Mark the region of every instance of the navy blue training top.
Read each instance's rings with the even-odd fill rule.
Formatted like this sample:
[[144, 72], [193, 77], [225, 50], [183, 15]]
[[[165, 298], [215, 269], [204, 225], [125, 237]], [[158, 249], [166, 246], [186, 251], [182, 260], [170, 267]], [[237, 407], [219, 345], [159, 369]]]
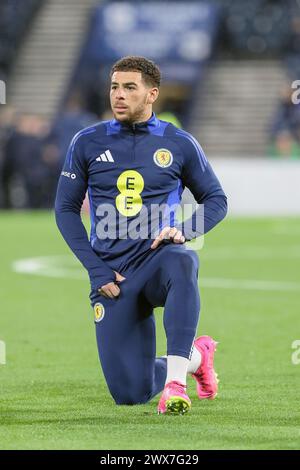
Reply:
[[[190, 228], [194, 229], [193, 233], [176, 223], [175, 219], [170, 212], [168, 225], [181, 228], [187, 240], [207, 232], [226, 216], [227, 208], [226, 197], [219, 182], [196, 139], [190, 134], [165, 121], [160, 120], [153, 114], [148, 121], [130, 126], [115, 120], [105, 121], [85, 129], [76, 134], [70, 145], [59, 181], [55, 205], [56, 221], [63, 236], [71, 249], [88, 271], [92, 289], [97, 289], [107, 283], [116, 280], [114, 270], [127, 275], [139, 266], [153, 250], [149, 246], [164, 224], [162, 218], [154, 212], [159, 222], [154, 231], [149, 222], [150, 208], [176, 206], [180, 201], [184, 187], [188, 187], [199, 204], [204, 204], [204, 229], [201, 234], [195, 228], [196, 211], [190, 219]], [[89, 241], [80, 214], [87, 189], [89, 195], [91, 218], [91, 232]], [[137, 222], [143, 220], [143, 234], [136, 235]], [[114, 209], [116, 214], [115, 221], [108, 226], [105, 222], [114, 220], [114, 213], [109, 210]], [[130, 238], [125, 234], [132, 232]]]

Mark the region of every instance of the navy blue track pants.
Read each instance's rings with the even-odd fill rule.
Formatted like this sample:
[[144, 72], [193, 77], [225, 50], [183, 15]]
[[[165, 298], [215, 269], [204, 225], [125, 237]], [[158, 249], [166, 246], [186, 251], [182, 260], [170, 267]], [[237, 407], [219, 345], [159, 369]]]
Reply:
[[170, 244], [165, 244], [160, 246], [145, 264], [119, 284], [121, 292], [118, 298], [108, 299], [95, 292], [91, 294], [91, 303], [97, 313], [95, 320], [96, 333], [99, 356], [104, 375], [111, 394], [117, 404], [132, 404], [145, 403], [161, 391], [164, 387], [167, 369], [166, 358], [156, 358], [156, 343], [154, 307], [164, 306], [164, 315], [163, 319], [167, 340], [167, 354], [189, 358], [198, 323], [200, 307], [200, 302], [198, 286], [198, 256], [194, 251], [187, 249], [184, 245]]

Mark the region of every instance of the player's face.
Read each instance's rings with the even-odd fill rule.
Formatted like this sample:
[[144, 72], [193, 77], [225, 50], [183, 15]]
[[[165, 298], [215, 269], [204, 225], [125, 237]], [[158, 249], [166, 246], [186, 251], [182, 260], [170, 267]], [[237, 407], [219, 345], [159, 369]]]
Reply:
[[137, 122], [142, 122], [147, 120], [151, 117], [152, 111], [152, 105], [158, 95], [158, 89], [154, 87], [148, 86], [143, 81], [141, 72], [127, 71], [116, 71], [112, 76], [110, 94], [111, 107], [115, 118], [120, 121], [132, 123]]

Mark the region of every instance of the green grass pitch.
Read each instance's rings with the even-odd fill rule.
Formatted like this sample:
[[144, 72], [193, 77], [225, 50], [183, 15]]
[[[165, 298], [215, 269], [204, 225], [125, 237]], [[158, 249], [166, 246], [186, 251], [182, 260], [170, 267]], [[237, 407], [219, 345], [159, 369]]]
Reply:
[[[219, 395], [215, 401], [198, 402], [193, 379], [188, 380], [188, 391], [192, 401], [192, 411], [184, 416], [157, 416], [156, 411], [158, 396], [150, 404], [131, 407], [115, 406], [109, 394], [98, 361], [94, 332], [93, 313], [88, 302], [89, 286], [83, 270], [77, 265], [57, 230], [52, 213], [1, 213], [0, 310], [0, 339], [6, 343], [6, 365], [0, 365], [0, 449], [7, 449], [250, 449], [300, 449], [300, 413], [299, 404], [300, 364], [292, 364], [292, 343], [300, 338], [300, 219], [245, 219], [229, 218], [206, 236], [204, 248], [199, 253], [201, 261], [200, 284], [202, 307], [198, 333], [212, 335], [220, 342], [216, 358], [216, 366], [220, 380]], [[62, 275], [57, 257], [48, 275], [14, 272], [11, 264], [17, 260], [30, 259], [34, 267], [34, 258], [64, 255], [62, 264], [67, 265], [66, 276]], [[162, 310], [156, 311], [157, 325], [157, 354], [165, 354], [165, 339], [162, 324]]]

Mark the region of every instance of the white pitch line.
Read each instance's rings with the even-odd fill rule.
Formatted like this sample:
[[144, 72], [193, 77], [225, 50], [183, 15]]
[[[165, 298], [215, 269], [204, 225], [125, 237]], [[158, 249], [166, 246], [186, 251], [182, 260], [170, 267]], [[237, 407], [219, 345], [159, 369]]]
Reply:
[[[69, 255], [40, 257], [17, 260], [12, 263], [12, 268], [15, 272], [55, 278], [63, 278], [81, 280], [87, 280], [88, 276], [77, 260]], [[231, 289], [266, 291], [279, 291], [284, 292], [289, 291], [300, 292], [300, 283], [295, 282], [243, 279], [213, 278], [200, 278], [200, 287], [208, 288]]]
[[57, 278], [67, 278], [83, 280], [88, 278], [87, 277], [79, 262], [74, 258], [68, 255], [58, 255], [56, 256], [49, 256], [32, 258], [17, 260], [12, 263], [12, 268], [15, 272]]

